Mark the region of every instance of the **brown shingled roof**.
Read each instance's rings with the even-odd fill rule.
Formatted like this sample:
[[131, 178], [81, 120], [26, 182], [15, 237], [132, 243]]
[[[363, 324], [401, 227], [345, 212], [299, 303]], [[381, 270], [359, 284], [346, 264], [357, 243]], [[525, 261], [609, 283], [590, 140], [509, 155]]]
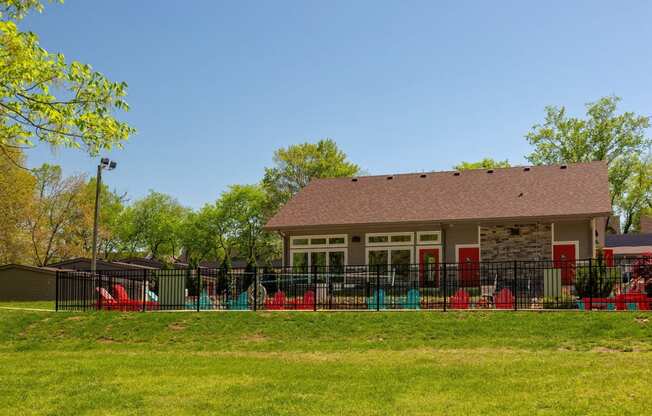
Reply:
[[469, 170], [458, 172], [440, 172], [325, 179], [314, 180], [287, 203], [265, 226], [270, 230], [290, 229], [297, 227], [439, 221], [505, 219], [529, 217], [550, 217], [587, 215], [598, 216], [611, 214], [607, 167], [604, 161], [578, 164]]

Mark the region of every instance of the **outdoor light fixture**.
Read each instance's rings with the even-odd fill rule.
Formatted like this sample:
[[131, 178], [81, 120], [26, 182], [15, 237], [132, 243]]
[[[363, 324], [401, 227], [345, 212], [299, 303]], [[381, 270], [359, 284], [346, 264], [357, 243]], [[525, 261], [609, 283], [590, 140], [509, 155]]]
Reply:
[[116, 168], [117, 164], [115, 161], [112, 161], [108, 158], [101, 158], [100, 162], [97, 167], [96, 189], [95, 208], [94, 214], [93, 235], [91, 269], [92, 274], [96, 273], [97, 254], [97, 244], [98, 222], [100, 203], [100, 195], [102, 175], [102, 169], [112, 170]]

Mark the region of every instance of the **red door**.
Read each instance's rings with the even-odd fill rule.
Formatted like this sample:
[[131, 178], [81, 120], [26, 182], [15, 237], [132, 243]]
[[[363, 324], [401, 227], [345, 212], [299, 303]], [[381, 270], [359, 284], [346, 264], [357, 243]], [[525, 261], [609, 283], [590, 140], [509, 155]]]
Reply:
[[439, 248], [431, 248], [423, 249], [419, 249], [419, 254], [420, 286], [433, 285], [437, 287], [439, 286]]
[[553, 255], [554, 267], [561, 269], [561, 277], [563, 285], [570, 285], [574, 283], [575, 274], [576, 250], [575, 244], [555, 244], [553, 247]]
[[458, 255], [460, 279], [460, 286], [467, 287], [480, 286], [480, 272], [479, 267], [480, 255], [480, 251], [479, 247], [458, 247]]
[[608, 267], [613, 267], [614, 263], [613, 254], [613, 249], [606, 249], [606, 248], [602, 250], [603, 254], [604, 264]]

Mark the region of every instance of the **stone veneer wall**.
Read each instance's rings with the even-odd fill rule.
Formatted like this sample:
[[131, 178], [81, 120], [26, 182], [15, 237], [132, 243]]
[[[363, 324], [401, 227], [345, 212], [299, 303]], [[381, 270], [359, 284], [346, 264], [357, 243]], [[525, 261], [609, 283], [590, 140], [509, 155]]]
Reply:
[[[550, 260], [552, 257], [552, 249], [551, 245], [552, 239], [552, 231], [550, 223], [535, 224], [518, 224], [487, 226], [480, 226], [480, 233], [481, 261], [488, 261], [538, 260]], [[518, 230], [518, 234], [514, 235], [512, 230]]]

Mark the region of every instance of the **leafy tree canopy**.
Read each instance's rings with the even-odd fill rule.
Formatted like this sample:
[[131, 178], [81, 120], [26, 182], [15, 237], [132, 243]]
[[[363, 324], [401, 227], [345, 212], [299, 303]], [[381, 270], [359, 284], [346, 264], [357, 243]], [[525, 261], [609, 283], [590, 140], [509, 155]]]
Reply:
[[467, 162], [463, 161], [457, 165], [452, 168], [456, 170], [481, 169], [506, 168], [511, 166], [508, 160], [498, 161], [491, 158], [485, 158], [480, 161], [476, 162]]
[[650, 117], [637, 115], [631, 112], [618, 113], [617, 108], [620, 98], [613, 96], [609, 96], [587, 104], [585, 119], [568, 116], [564, 107], [547, 107], [544, 123], [533, 126], [525, 138], [534, 146], [534, 150], [527, 158], [534, 164], [575, 163], [601, 160], [607, 162], [609, 169], [609, 179], [614, 211], [631, 219], [625, 218], [625, 223], [632, 220], [644, 206], [645, 198], [639, 197], [649, 192], [640, 188], [646, 183], [634, 179], [647, 163], [649, 148], [652, 141], [645, 134], [650, 125]]
[[279, 149], [274, 153], [274, 167], [266, 168], [262, 182], [264, 190], [269, 194], [272, 210], [276, 209], [288, 201], [291, 197], [308, 184], [310, 180], [317, 178], [354, 176], [360, 172], [359, 166], [348, 161], [346, 154], [339, 149], [334, 141], [330, 139], [324, 139], [314, 143], [303, 143]]
[[49, 52], [40, 47], [37, 35], [30, 32], [21, 32], [16, 23], [31, 10], [42, 11], [42, 2], [35, 0], [0, 0], [0, 155], [11, 159], [10, 149], [34, 147], [38, 141], [56, 147], [61, 146], [83, 149], [92, 155], [97, 155], [99, 151], [121, 146], [135, 130], [127, 124], [120, 121], [112, 114], [117, 110], [127, 111], [129, 107], [125, 100], [127, 85], [123, 82], [113, 82], [86, 64], [75, 61], [68, 63], [62, 54]]
[[176, 258], [181, 252], [181, 227], [189, 210], [181, 205], [174, 197], [158, 192], [151, 191], [146, 197], [139, 200], [124, 210], [119, 219], [120, 227], [118, 231], [121, 240], [129, 244], [128, 251], [133, 253], [144, 251], [153, 258], [165, 261]]

